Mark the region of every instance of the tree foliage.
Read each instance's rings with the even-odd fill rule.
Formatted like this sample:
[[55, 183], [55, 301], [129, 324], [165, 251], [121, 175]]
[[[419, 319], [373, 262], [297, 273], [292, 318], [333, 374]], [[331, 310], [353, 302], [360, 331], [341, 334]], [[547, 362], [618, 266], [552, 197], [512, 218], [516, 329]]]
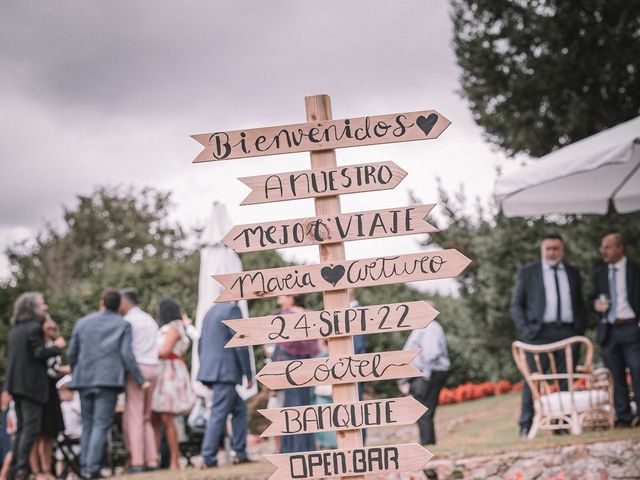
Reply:
[[[158, 301], [165, 296], [174, 297], [191, 317], [196, 307], [199, 264], [198, 231], [186, 232], [178, 223], [170, 221], [171, 199], [168, 193], [150, 189], [129, 189], [104, 187], [87, 196], [78, 196], [74, 204], [64, 209], [61, 227], [57, 229], [48, 224], [36, 238], [13, 246], [7, 251], [12, 275], [0, 288], [0, 328], [5, 340], [12, 304], [21, 292], [32, 290], [44, 292], [53, 318], [61, 323], [63, 334], [68, 335], [77, 319], [97, 309], [99, 296], [104, 288], [136, 287], [139, 291], [142, 308], [154, 315]], [[456, 301], [440, 296], [431, 297], [402, 284], [359, 289], [356, 293], [363, 306], [417, 300], [432, 299], [441, 313], [439, 319], [444, 323], [448, 322]], [[290, 265], [273, 250], [241, 254], [244, 270], [262, 270]], [[369, 335], [368, 351], [387, 351], [401, 349], [408, 333]], [[264, 316], [277, 311], [276, 298], [249, 301], [250, 316]], [[373, 394], [396, 394], [395, 383], [373, 382], [366, 387]], [[305, 297], [308, 310], [322, 309], [322, 293], [312, 293]], [[255, 347], [258, 369], [262, 366], [263, 348]], [[0, 361], [4, 362], [4, 343], [0, 341]]]
[[487, 139], [511, 155], [522, 152], [536, 157], [640, 115], [640, 3], [636, 0], [593, 0], [585, 3], [559, 0], [452, 0], [454, 29], [454, 47], [461, 70], [461, 92], [468, 101], [476, 122], [484, 129]]
[[[499, 210], [496, 204], [491, 204], [486, 211], [470, 212], [470, 206], [462, 191], [451, 197], [441, 185], [439, 192], [440, 219], [431, 223], [439, 224], [446, 228], [429, 236], [422, 244], [426, 247], [456, 248], [474, 262], [457, 278], [461, 303], [457, 307], [458, 317], [445, 326], [453, 361], [457, 364], [453, 385], [468, 379], [476, 381], [507, 379], [514, 380], [519, 376], [511, 356], [510, 345], [517, 337], [509, 311], [509, 304], [518, 268], [525, 263], [539, 259], [540, 238], [546, 233], [557, 232], [562, 234], [566, 243], [565, 260], [581, 271], [584, 299], [590, 298], [592, 273], [602, 264], [598, 249], [602, 235], [612, 231], [620, 232], [625, 239], [627, 255], [640, 259], [640, 213], [620, 215], [611, 210], [607, 215], [561, 215], [532, 218], [507, 218]], [[593, 315], [592, 324], [597, 320]]]

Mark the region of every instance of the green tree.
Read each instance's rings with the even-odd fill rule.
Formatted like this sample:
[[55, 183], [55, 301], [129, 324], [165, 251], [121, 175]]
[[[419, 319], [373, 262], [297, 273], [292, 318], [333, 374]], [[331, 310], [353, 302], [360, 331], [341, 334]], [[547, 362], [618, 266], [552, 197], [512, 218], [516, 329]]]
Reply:
[[462, 70], [461, 85], [462, 94], [468, 101], [476, 122], [484, 129], [487, 139], [511, 155], [522, 152], [536, 157], [640, 115], [640, 3], [636, 0], [595, 0], [587, 2], [575, 2], [559, 0], [453, 0], [454, 46], [458, 62]]
[[68, 335], [76, 319], [97, 309], [99, 296], [103, 288], [133, 286], [140, 290], [142, 307], [154, 313], [159, 299], [165, 296], [175, 297], [191, 315], [195, 310], [199, 266], [197, 252], [185, 247], [186, 236], [182, 229], [168, 220], [171, 203], [169, 194], [151, 189], [139, 190], [101, 187], [90, 196], [78, 196], [74, 206], [65, 208], [62, 228], [56, 229], [49, 225], [35, 238], [10, 247], [7, 251], [12, 276], [2, 287], [0, 298], [0, 316], [3, 328], [7, 328], [13, 302], [23, 291], [36, 290], [44, 292], [52, 315], [61, 325], [63, 333]]
[[[518, 268], [525, 263], [539, 260], [539, 240], [545, 233], [558, 232], [562, 234], [567, 244], [565, 259], [581, 270], [584, 299], [590, 298], [592, 274], [601, 263], [597, 247], [603, 234], [616, 230], [624, 235], [628, 255], [637, 258], [640, 253], [640, 213], [621, 215], [611, 211], [606, 215], [561, 215], [533, 218], [506, 218], [493, 202], [486, 211], [479, 209], [474, 215], [464, 194], [460, 192], [452, 198], [441, 186], [439, 190], [439, 202], [441, 217], [432, 223], [447, 227], [425, 239], [423, 246], [457, 249], [474, 261], [457, 279], [461, 304], [456, 311], [457, 317], [446, 324], [446, 331], [455, 371], [451, 383], [457, 384], [468, 379], [475, 381], [506, 379], [516, 380], [519, 376], [511, 356], [510, 345], [517, 337], [509, 311], [509, 304]], [[596, 318], [593, 314], [590, 319], [595, 322]]]

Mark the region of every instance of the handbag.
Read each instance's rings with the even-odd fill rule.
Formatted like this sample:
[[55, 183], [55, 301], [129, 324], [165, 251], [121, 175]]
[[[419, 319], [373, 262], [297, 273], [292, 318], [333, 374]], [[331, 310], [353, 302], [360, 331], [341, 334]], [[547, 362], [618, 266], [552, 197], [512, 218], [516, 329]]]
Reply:
[[202, 396], [197, 396], [193, 407], [187, 419], [187, 423], [190, 429], [195, 432], [204, 433], [208, 420], [210, 412], [210, 407], [208, 408], [206, 404], [206, 400]]

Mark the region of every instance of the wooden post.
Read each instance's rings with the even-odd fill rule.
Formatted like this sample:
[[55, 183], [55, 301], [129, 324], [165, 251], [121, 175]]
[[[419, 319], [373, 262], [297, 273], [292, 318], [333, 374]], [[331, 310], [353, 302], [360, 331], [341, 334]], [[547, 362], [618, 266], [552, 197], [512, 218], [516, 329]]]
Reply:
[[[305, 96], [306, 117], [308, 122], [332, 120], [332, 114], [330, 98], [328, 95]], [[339, 196], [320, 197], [314, 200], [316, 216], [336, 215], [341, 213], [341, 205]], [[338, 403], [357, 402], [359, 399], [357, 383], [333, 385], [333, 402]], [[341, 338], [332, 338], [328, 340], [329, 356], [351, 355], [355, 354], [353, 337], [349, 336]], [[337, 166], [335, 150], [310, 151], [311, 169], [322, 169]], [[345, 251], [343, 243], [319, 245], [320, 263], [326, 263], [345, 260]], [[339, 449], [346, 449], [361, 448], [363, 444], [361, 430], [346, 430], [337, 433], [337, 443]], [[336, 309], [348, 307], [349, 303], [348, 291], [344, 290], [323, 292], [324, 309]], [[348, 478], [364, 480], [364, 476], [354, 476]]]

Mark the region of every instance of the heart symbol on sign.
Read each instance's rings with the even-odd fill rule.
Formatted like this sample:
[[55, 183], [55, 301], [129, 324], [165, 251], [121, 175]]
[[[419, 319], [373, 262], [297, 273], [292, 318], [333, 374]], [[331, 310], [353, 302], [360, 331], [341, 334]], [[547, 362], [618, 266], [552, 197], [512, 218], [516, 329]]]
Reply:
[[330, 267], [323, 267], [320, 272], [323, 279], [329, 283], [330, 283], [335, 287], [336, 285], [345, 274], [345, 268], [341, 265], [337, 265], [332, 268]]
[[431, 112], [426, 118], [422, 115], [417, 117], [416, 123], [419, 128], [425, 133], [425, 136], [427, 136], [438, 121], [438, 115]]

